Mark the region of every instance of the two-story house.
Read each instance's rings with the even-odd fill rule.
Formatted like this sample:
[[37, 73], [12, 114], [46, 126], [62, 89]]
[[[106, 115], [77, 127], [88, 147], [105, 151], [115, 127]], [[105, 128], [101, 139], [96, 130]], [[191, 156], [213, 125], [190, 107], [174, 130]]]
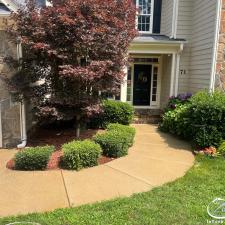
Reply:
[[135, 0], [140, 13], [137, 17], [137, 27], [140, 33], [138, 37], [134, 39], [129, 50], [129, 54], [133, 62], [127, 70], [127, 77], [121, 91], [121, 100], [129, 102], [136, 108], [149, 109], [162, 109], [170, 96], [180, 93], [190, 92], [192, 93], [203, 89], [212, 90], [215, 88], [217, 55], [218, 50], [224, 51], [224, 45], [220, 46], [221, 49], [218, 48], [219, 40], [219, 31], [221, 16], [222, 1], [217, 0]]
[[[169, 97], [179, 93], [196, 92], [204, 89], [211, 91], [218, 87], [225, 90], [225, 61], [224, 57], [225, 45], [225, 0], [135, 0], [136, 5], [139, 9], [139, 13], [136, 20], [136, 26], [139, 31], [139, 36], [134, 39], [129, 48], [129, 57], [132, 58], [132, 62], [126, 70], [126, 76], [124, 82], [121, 86], [121, 91], [120, 100], [124, 102], [128, 102], [134, 106], [137, 111], [146, 112], [152, 115], [157, 115], [167, 102]], [[23, 106], [11, 105], [9, 95], [2, 95], [0, 91], [0, 98], [2, 102], [8, 101], [7, 108], [12, 111], [11, 114], [1, 106], [0, 130], [0, 147], [4, 147], [8, 144], [18, 142], [20, 138], [24, 140], [26, 136], [24, 133], [24, 115], [25, 111]], [[19, 0], [0, 0], [0, 17], [4, 18], [8, 15], [10, 11], [17, 11]], [[8, 44], [1, 34], [0, 41], [0, 54], [3, 56], [8, 53]], [[0, 72], [4, 63], [0, 61]], [[1, 89], [4, 89], [4, 84], [0, 84]], [[39, 3], [45, 4], [44, 0]]]

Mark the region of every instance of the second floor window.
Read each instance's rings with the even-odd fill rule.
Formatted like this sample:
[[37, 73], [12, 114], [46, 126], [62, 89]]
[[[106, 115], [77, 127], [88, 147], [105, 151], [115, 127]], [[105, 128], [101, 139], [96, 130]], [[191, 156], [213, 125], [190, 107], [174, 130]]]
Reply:
[[136, 0], [136, 4], [139, 9], [139, 11], [137, 21], [137, 27], [140, 32], [147, 32], [152, 33], [153, 23], [153, 15], [154, 1], [152, 0]]

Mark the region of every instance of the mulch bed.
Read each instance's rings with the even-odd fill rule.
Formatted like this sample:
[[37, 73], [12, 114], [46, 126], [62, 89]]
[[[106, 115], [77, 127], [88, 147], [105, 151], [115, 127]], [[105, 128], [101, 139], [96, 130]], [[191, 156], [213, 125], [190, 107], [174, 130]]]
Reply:
[[[74, 140], [77, 140], [76, 136], [75, 129], [70, 128], [64, 129], [49, 129], [39, 128], [29, 139], [29, 143], [28, 141], [27, 147], [32, 147], [50, 145], [54, 145], [56, 149], [56, 151], [52, 154], [47, 166], [47, 170], [55, 170], [60, 169], [59, 166], [60, 158], [62, 155], [62, 151], [61, 149], [63, 144], [67, 143]], [[82, 130], [79, 140], [90, 139], [98, 132], [101, 132], [101, 130], [94, 130], [91, 129], [83, 131]], [[101, 165], [109, 162], [113, 160], [114, 160], [114, 158], [110, 158], [103, 156], [101, 156], [98, 161], [99, 165]], [[12, 160], [8, 161], [6, 167], [9, 169], [14, 169], [15, 163], [14, 164], [14, 159], [10, 159]]]

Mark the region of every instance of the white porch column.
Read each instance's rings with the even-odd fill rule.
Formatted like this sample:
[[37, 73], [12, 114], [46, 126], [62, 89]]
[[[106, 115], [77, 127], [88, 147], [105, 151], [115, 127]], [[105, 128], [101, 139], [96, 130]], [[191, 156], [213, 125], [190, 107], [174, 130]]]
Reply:
[[175, 77], [175, 73], [176, 59], [176, 54], [174, 53], [172, 54], [172, 58], [171, 73], [170, 88], [170, 97], [174, 95], [174, 89]]
[[124, 71], [126, 75], [125, 75], [123, 83], [121, 85], [121, 97], [120, 95], [121, 102], [126, 102], [127, 100], [127, 81], [128, 67], [126, 67], [125, 66]]
[[179, 81], [180, 67], [180, 56], [181, 58], [180, 54], [177, 54], [176, 67], [176, 71], [175, 86], [175, 96], [179, 95], [178, 94], [178, 89]]

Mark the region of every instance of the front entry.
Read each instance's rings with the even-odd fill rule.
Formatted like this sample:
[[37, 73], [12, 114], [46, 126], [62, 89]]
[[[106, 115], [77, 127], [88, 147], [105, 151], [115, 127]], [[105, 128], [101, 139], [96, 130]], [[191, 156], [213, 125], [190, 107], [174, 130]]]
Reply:
[[150, 106], [150, 100], [151, 84], [152, 66], [153, 65], [135, 64], [134, 67], [134, 75], [133, 94], [133, 105], [136, 106]]

